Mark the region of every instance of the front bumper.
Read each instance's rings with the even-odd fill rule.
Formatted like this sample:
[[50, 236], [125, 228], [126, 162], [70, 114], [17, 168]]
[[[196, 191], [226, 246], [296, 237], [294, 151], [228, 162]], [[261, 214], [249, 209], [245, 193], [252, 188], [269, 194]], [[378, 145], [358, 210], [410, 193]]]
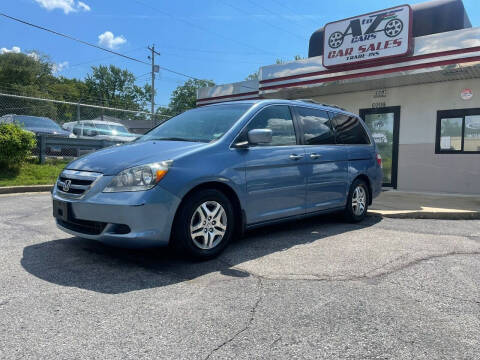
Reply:
[[86, 194], [80, 198], [69, 198], [58, 190], [56, 184], [52, 192], [52, 198], [67, 203], [69, 220], [56, 219], [57, 227], [70, 234], [80, 237], [99, 241], [116, 246], [127, 247], [147, 247], [164, 246], [168, 244], [175, 212], [180, 202], [179, 198], [158, 185], [151, 190], [136, 192], [105, 193], [101, 192], [111, 180], [112, 176], [102, 176]]

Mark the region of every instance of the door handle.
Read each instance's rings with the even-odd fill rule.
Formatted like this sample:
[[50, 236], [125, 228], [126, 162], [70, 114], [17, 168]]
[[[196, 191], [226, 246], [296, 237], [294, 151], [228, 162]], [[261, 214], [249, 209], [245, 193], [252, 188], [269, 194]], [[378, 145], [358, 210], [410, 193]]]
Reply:
[[292, 154], [288, 157], [292, 160], [299, 160], [304, 157], [302, 155]]
[[311, 153], [310, 156], [311, 159], [317, 159], [321, 157], [321, 155], [316, 153]]

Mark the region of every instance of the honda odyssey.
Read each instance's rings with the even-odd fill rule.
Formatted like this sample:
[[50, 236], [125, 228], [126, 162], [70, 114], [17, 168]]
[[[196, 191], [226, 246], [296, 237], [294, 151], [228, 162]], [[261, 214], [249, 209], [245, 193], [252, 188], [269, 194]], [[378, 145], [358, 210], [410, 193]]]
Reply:
[[67, 165], [58, 178], [53, 190], [53, 213], [58, 227], [67, 233], [116, 245], [130, 247], [170, 245], [196, 258], [205, 259], [218, 255], [235, 236], [250, 228], [281, 221], [341, 210], [348, 220], [356, 222], [363, 219], [372, 200], [380, 193], [382, 180], [381, 159], [368, 129], [359, 117], [338, 107], [319, 104], [312, 101], [282, 100], [250, 100], [209, 105], [187, 111], [166, 121], [132, 143], [106, 148], [77, 159]]

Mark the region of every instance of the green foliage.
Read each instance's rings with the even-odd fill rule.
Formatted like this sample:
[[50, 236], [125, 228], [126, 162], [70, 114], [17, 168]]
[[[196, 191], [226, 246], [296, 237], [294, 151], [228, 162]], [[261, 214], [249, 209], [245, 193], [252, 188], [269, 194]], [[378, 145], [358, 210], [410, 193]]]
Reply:
[[[8, 53], [0, 55], [0, 84], [4, 92], [25, 95], [35, 97], [45, 97], [45, 90], [55, 82], [55, 78], [52, 71], [52, 64], [47, 57], [43, 55], [39, 55], [35, 51], [36, 57], [21, 53]], [[44, 103], [40, 104], [36, 101], [26, 99], [14, 98], [3, 98], [0, 110], [0, 116], [10, 113], [21, 114], [26, 114], [40, 116], [45, 116], [53, 118], [56, 116], [56, 108], [54, 104], [50, 103]]]
[[[0, 55], [0, 85], [7, 93], [74, 102], [80, 102], [132, 110], [144, 111], [148, 109], [151, 93], [151, 85], [135, 86], [135, 76], [130, 72], [111, 65], [105, 66], [92, 67], [92, 73], [86, 76], [85, 81], [76, 79], [68, 79], [62, 76], [56, 76], [54, 72], [54, 65], [47, 56], [35, 52], [36, 57], [21, 53], [8, 53]], [[35, 116], [44, 116], [52, 119], [59, 123], [76, 120], [76, 105], [59, 104], [27, 99], [3, 97], [0, 106], [0, 116], [8, 114], [23, 114]], [[86, 114], [80, 113], [82, 118], [91, 119], [102, 114], [100, 109], [86, 108]], [[104, 111], [103, 114], [116, 117], [143, 118], [143, 115], [133, 115], [121, 112], [114, 112]]]
[[35, 161], [27, 161], [17, 168], [9, 169], [5, 169], [0, 172], [0, 186], [9, 186], [32, 185], [42, 185], [53, 184], [60, 173], [68, 163], [68, 161], [55, 159], [49, 160], [44, 164], [39, 164]]
[[258, 80], [259, 76], [259, 73], [257, 72], [250, 74], [245, 78], [246, 81], [251, 80]]
[[181, 113], [185, 111], [196, 107], [197, 94], [197, 90], [200, 88], [213, 86], [216, 84], [210, 80], [206, 80], [188, 79], [184, 84], [177, 87], [172, 93], [169, 105], [167, 108], [164, 107], [157, 109], [157, 114], [169, 116], [174, 116]]
[[[284, 60], [284, 59], [277, 58], [275, 63], [278, 64], [284, 64], [288, 62], [288, 60]], [[296, 61], [300, 60], [305, 59], [305, 58], [299, 55], [295, 55], [293, 60]]]
[[[258, 80], [259, 76], [259, 74], [260, 73], [256, 72], [248, 75], [245, 79], [246, 81], [251, 80]], [[288, 60], [280, 59], [282, 58], [277, 58], [275, 62], [275, 64], [284, 64], [288, 62]], [[299, 55], [295, 55], [293, 60], [295, 61], [305, 59], [305, 58]]]
[[[151, 86], [147, 85], [140, 87], [135, 84], [135, 76], [127, 70], [123, 70], [113, 65], [105, 66], [101, 65], [97, 67], [92, 66], [92, 74], [87, 75], [85, 83], [90, 98], [96, 99], [105, 106], [109, 107], [122, 108], [132, 110], [145, 110], [151, 99]], [[117, 112], [109, 115], [119, 117], [123, 116]], [[128, 114], [122, 114], [126, 117], [132, 117]]]
[[0, 168], [14, 168], [20, 166], [27, 158], [35, 147], [36, 145], [36, 139], [34, 134], [24, 130], [18, 126], [13, 124], [0, 124]]
[[50, 85], [54, 80], [53, 72], [52, 71], [53, 65], [47, 56], [39, 54], [35, 51], [36, 57], [21, 53], [5, 53], [0, 56], [0, 84], [18, 85], [16, 86], [27, 87], [32, 86], [36, 88], [41, 88]]

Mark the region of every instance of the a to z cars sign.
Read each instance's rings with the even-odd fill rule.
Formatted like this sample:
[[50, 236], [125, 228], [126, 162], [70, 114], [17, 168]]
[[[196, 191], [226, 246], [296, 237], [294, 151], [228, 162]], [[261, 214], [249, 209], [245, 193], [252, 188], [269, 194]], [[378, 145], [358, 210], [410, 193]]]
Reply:
[[325, 67], [330, 67], [377, 60], [395, 56], [408, 55], [413, 48], [411, 32], [412, 16], [411, 6], [405, 5], [330, 23], [325, 26], [324, 35], [324, 40], [323, 63]]

